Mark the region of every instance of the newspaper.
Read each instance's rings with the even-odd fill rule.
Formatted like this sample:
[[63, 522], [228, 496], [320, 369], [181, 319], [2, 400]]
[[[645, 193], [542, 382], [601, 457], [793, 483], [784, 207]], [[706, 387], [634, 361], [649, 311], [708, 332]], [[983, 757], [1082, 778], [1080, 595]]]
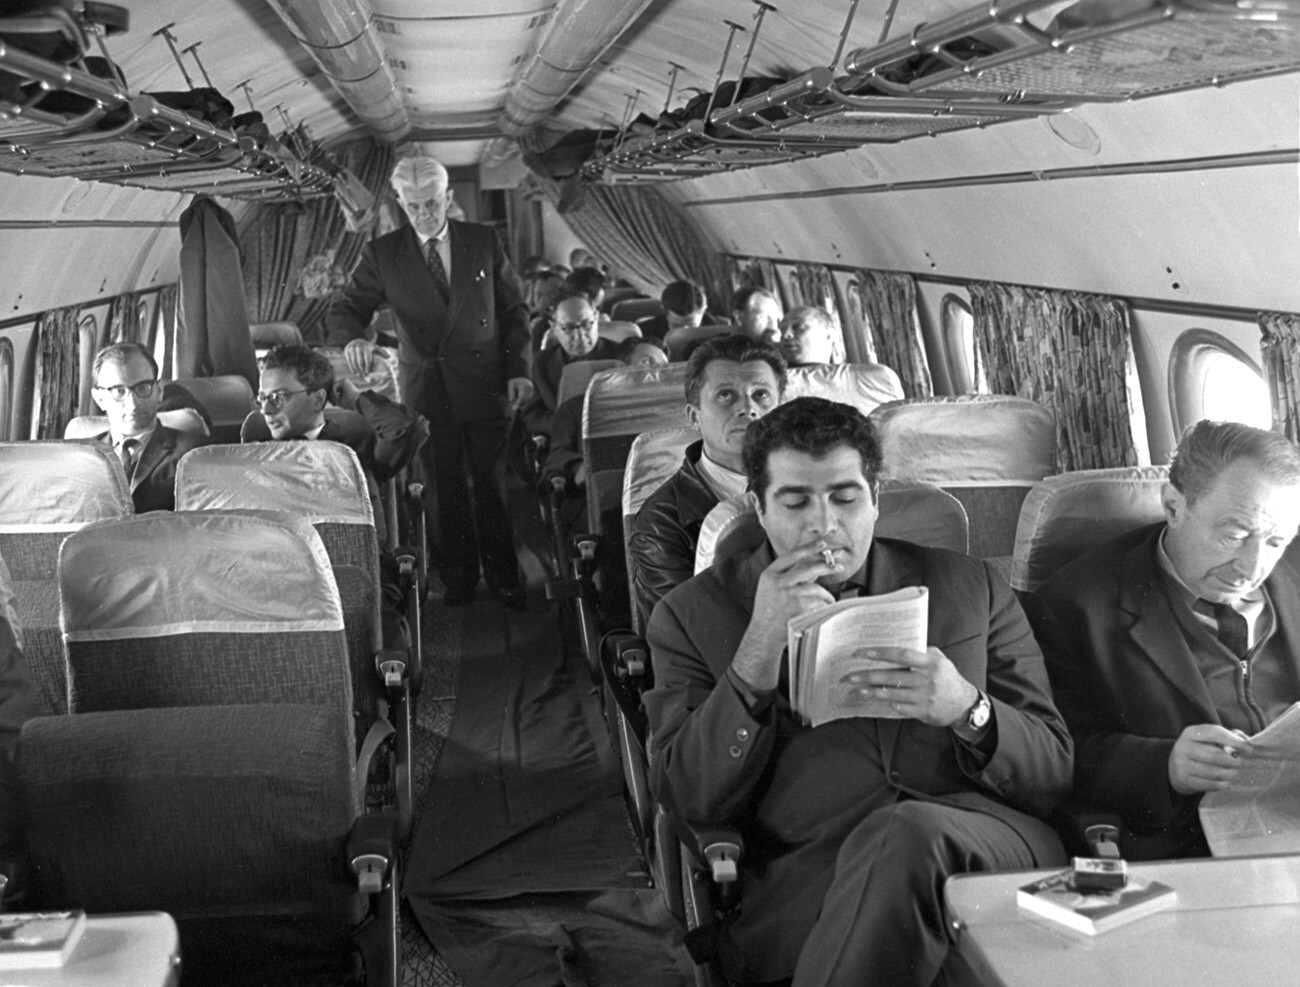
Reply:
[[1242, 750], [1242, 767], [1230, 789], [1207, 793], [1202, 799], [1199, 810], [1202, 826], [1213, 856], [1227, 857], [1290, 853], [1300, 853], [1300, 703], [1295, 703], [1251, 740], [1249, 750]]
[[848, 599], [790, 620], [788, 634], [790, 665], [790, 698], [793, 711], [812, 726], [847, 717], [901, 718], [901, 714], [887, 700], [863, 695], [861, 687], [846, 680], [854, 673], [865, 670], [904, 667], [890, 654], [899, 649], [925, 651], [928, 614], [928, 590], [924, 587], [906, 587], [892, 593]]

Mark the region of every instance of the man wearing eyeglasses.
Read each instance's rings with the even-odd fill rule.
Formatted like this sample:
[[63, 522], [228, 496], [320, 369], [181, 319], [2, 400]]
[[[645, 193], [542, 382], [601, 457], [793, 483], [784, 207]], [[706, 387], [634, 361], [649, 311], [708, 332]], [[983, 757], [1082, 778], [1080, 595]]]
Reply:
[[552, 335], [558, 338], [558, 344], [545, 348], [537, 358], [533, 370], [534, 398], [527, 409], [526, 420], [534, 430], [548, 431], [551, 418], [557, 409], [559, 387], [564, 367], [573, 362], [592, 360], [618, 359], [619, 344], [598, 335], [598, 312], [586, 296], [574, 293], [562, 297], [556, 305], [552, 321]]
[[163, 393], [156, 362], [147, 349], [135, 343], [114, 343], [98, 351], [92, 366], [92, 398], [108, 418], [109, 429], [90, 439], [110, 446], [121, 462], [129, 482], [136, 513], [174, 509], [176, 466], [181, 457], [191, 449], [208, 442], [207, 437], [178, 431], [159, 423], [158, 415]]

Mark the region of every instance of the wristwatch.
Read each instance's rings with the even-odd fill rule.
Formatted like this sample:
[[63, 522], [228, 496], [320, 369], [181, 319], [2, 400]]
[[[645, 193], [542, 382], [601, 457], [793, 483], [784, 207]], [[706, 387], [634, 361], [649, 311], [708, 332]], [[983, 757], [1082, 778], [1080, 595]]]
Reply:
[[967, 713], [965, 724], [971, 731], [981, 731], [988, 725], [991, 715], [991, 704], [989, 698], [981, 691], [977, 691], [977, 699]]

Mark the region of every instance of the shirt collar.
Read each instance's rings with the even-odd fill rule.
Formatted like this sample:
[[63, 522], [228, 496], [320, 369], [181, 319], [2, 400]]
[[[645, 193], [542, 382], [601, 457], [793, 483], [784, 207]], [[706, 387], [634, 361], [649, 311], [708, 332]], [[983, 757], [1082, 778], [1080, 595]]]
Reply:
[[720, 500], [745, 492], [747, 488], [747, 479], [744, 474], [734, 471], [711, 460], [701, 446], [701, 451], [697, 466], [706, 482]]
[[316, 440], [325, 427], [326, 421], [322, 420], [320, 424], [304, 433], [301, 438], [309, 440]]
[[426, 237], [418, 233], [416, 234], [422, 248], [427, 246], [430, 241], [440, 245], [447, 238], [449, 231], [449, 222], [445, 220], [443, 225], [437, 233], [430, 237]]
[[129, 439], [136, 442], [136, 451], [145, 447], [158, 427], [155, 423], [155, 426], [144, 432], [134, 435], [126, 436], [113, 440], [112, 445], [115, 450], [120, 450], [123, 443]]

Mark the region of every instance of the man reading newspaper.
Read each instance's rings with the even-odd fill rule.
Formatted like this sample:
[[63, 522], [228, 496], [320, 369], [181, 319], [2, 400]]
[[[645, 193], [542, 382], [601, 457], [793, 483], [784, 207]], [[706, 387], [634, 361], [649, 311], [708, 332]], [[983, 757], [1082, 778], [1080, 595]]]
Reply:
[[[874, 538], [881, 453], [873, 425], [854, 408], [820, 399], [800, 397], [749, 426], [742, 461], [767, 543], [739, 557], [724, 560], [670, 592], [656, 608], [648, 628], [656, 685], [647, 695], [653, 791], [683, 825], [701, 827], [732, 824], [744, 837], [739, 907], [727, 918], [718, 946], [728, 976], [748, 983], [929, 985], [939, 976], [951, 943], [940, 900], [945, 877], [960, 872], [1057, 866], [1066, 860], [1057, 836], [1040, 818], [1069, 789], [1072, 743], [1051, 698], [1040, 652], [1010, 588], [981, 560], [899, 541]], [[898, 648], [890, 655], [894, 668], [854, 673], [856, 689], [897, 709], [899, 718], [851, 717], [809, 727], [793, 714], [787, 696], [788, 621], [851, 593], [884, 594], [906, 586], [928, 588], [927, 650]]]

